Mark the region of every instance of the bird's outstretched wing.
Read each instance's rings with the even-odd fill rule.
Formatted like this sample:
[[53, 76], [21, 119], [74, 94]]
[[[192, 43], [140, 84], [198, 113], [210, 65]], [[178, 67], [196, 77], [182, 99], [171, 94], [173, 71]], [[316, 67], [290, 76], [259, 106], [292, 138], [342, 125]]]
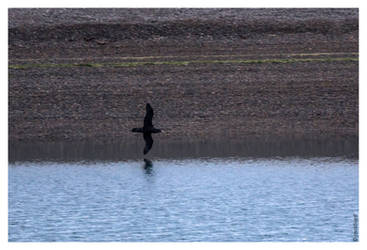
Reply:
[[154, 115], [153, 110], [149, 103], [147, 103], [146, 106], [146, 114], [144, 120], [144, 127], [150, 127], [154, 125], [152, 125], [152, 121], [153, 115]]
[[143, 136], [145, 141], [145, 145], [143, 153], [144, 153], [144, 155], [148, 153], [148, 152], [152, 147], [153, 143], [153, 139], [152, 138], [151, 133], [144, 133]]

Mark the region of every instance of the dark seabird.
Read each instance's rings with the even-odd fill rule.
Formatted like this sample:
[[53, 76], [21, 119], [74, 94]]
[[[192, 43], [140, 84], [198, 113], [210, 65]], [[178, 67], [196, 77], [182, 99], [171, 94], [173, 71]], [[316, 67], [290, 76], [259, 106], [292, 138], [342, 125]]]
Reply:
[[134, 128], [133, 127], [132, 132], [143, 133], [143, 137], [145, 141], [144, 154], [147, 154], [150, 149], [151, 149], [153, 144], [153, 140], [151, 134], [154, 133], [159, 133], [162, 131], [159, 129], [155, 129], [152, 123], [153, 114], [154, 116], [153, 110], [149, 103], [147, 103], [146, 106], [146, 114], [144, 120], [144, 126], [141, 128]]

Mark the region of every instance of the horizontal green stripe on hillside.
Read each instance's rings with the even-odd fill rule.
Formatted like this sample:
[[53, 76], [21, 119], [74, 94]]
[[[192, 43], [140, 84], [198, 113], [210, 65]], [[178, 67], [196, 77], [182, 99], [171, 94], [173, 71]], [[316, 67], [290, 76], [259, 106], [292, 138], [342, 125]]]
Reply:
[[115, 62], [111, 63], [107, 62], [97, 63], [93, 62], [87, 63], [49, 63], [27, 64], [18, 64], [8, 65], [9, 69], [18, 69], [41, 68], [48, 68], [57, 67], [61, 68], [66, 67], [133, 67], [155, 65], [167, 65], [186, 66], [192, 64], [251, 64], [274, 63], [292, 63], [305, 62], [309, 63], [314, 62], [356, 62], [360, 60], [356, 57], [332, 57], [328, 58], [304, 58], [268, 59], [252, 59], [214, 60], [199, 60], [171, 61], [157, 61], [141, 62], [143, 61], [135, 62]]

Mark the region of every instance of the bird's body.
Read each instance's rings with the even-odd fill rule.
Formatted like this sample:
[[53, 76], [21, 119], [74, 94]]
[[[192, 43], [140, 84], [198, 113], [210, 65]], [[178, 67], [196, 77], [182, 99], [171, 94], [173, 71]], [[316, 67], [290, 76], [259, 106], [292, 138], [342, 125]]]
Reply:
[[145, 154], [149, 152], [149, 151], [152, 147], [153, 143], [153, 140], [151, 134], [154, 133], [159, 133], [162, 131], [159, 129], [155, 129], [152, 123], [153, 114], [154, 116], [153, 110], [149, 103], [147, 103], [146, 106], [146, 114], [144, 120], [144, 126], [141, 128], [134, 128], [133, 127], [132, 132], [143, 133], [143, 137], [145, 141], [145, 145], [143, 153]]

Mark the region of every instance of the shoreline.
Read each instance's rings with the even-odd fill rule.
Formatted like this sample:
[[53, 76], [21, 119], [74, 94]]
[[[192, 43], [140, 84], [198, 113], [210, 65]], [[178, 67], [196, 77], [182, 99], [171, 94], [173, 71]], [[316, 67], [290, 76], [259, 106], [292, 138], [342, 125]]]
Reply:
[[358, 137], [348, 137], [344, 138], [334, 137], [308, 137], [304, 138], [290, 137], [256, 137], [250, 136], [243, 140], [238, 139], [220, 138], [208, 140], [196, 140], [192, 138], [170, 139], [163, 139], [158, 135], [154, 137], [154, 145], [151, 151], [147, 155], [143, 155], [144, 142], [140, 135], [128, 140], [101, 142], [93, 139], [81, 141], [33, 142], [9, 142], [9, 163], [24, 162], [79, 162], [83, 163], [94, 162], [114, 162], [147, 159], [153, 160], [174, 159], [172, 160], [185, 159], [193, 159], [232, 158], [242, 159], [261, 158], [320, 158], [337, 157], [352, 160], [358, 159]]

